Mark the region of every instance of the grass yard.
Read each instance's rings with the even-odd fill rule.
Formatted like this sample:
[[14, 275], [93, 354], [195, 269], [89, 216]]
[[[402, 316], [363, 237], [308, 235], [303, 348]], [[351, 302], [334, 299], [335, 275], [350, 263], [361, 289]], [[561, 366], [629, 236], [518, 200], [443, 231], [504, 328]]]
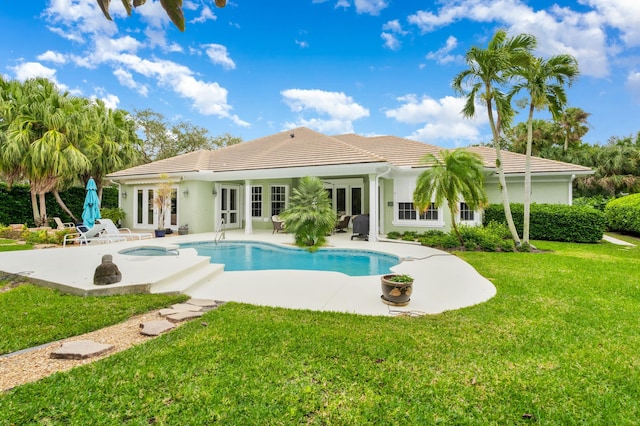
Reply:
[[268, 308], [229, 303], [163, 336], [100, 361], [17, 388], [0, 396], [0, 424], [162, 424], [319, 424], [407, 424], [558, 424], [637, 424], [640, 417], [640, 334], [637, 327], [640, 304], [640, 249], [603, 244], [591, 245], [536, 242], [538, 248], [552, 251], [541, 253], [463, 253], [459, 254], [498, 286], [498, 294], [490, 301], [477, 306], [433, 316], [386, 318]]

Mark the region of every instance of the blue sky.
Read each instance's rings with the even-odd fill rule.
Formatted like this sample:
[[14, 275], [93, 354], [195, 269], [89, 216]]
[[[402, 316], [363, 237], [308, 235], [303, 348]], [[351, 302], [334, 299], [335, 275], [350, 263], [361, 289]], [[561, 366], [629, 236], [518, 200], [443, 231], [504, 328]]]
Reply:
[[640, 0], [584, 0], [555, 2], [547, 0], [296, 0], [282, 1], [230, 0], [224, 9], [215, 8], [212, 0], [185, 0], [186, 32], [180, 33], [167, 18], [158, 1], [149, 0], [127, 17], [120, 1], [114, 0], [111, 6], [112, 23], [104, 18], [94, 0], [33, 0], [4, 6], [0, 16], [0, 72], [7, 79], [45, 76], [73, 94], [103, 99], [109, 106], [130, 110], [150, 108], [165, 115], [168, 120], [185, 120], [208, 129], [213, 137], [227, 132], [246, 141], [303, 125], [326, 134], [396, 135], [447, 147], [462, 146], [490, 140], [490, 130], [484, 113], [471, 120], [460, 116], [463, 101], [451, 90], [451, 80], [465, 68], [464, 55], [472, 45], [484, 47], [497, 28], [505, 28], [511, 36], [525, 31], [538, 37], [538, 57], [568, 52], [578, 59], [581, 74], [577, 83], [568, 90], [569, 104], [589, 111], [591, 128], [585, 140], [591, 143], [604, 143], [612, 136], [628, 136], [640, 131]]

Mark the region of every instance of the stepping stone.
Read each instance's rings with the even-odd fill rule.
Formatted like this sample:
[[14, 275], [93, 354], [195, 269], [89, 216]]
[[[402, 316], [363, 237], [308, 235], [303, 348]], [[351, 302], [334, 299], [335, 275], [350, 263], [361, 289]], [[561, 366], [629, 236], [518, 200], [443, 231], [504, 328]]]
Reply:
[[61, 359], [84, 359], [97, 356], [107, 352], [114, 348], [114, 345], [104, 344], [99, 343], [89, 340], [80, 340], [63, 343], [61, 347], [50, 354], [50, 358]]
[[202, 307], [186, 303], [179, 303], [181, 304], [177, 304], [171, 305], [171, 309], [173, 309], [176, 311], [181, 312], [190, 311], [197, 312], [202, 310]]
[[203, 314], [203, 312], [184, 311], [169, 315], [166, 318], [170, 321], [175, 323], [195, 318], [201, 317]]
[[217, 307], [218, 303], [218, 302], [212, 299], [191, 299], [186, 302], [186, 304], [202, 307]]
[[162, 320], [157, 320], [145, 322], [140, 324], [140, 327], [143, 329], [139, 332], [143, 335], [152, 336], [157, 336], [164, 332], [172, 329], [177, 326], [173, 323], [164, 319]]
[[165, 317], [172, 314], [178, 313], [179, 311], [169, 308], [166, 308], [159, 310], [159, 315]]

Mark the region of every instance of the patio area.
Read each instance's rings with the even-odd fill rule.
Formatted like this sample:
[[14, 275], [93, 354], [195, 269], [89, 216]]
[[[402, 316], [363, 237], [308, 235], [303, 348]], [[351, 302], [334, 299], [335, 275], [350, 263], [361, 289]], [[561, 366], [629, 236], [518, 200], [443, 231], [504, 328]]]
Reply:
[[[411, 315], [434, 314], [470, 306], [486, 301], [496, 294], [495, 286], [464, 261], [448, 253], [419, 245], [397, 242], [372, 242], [350, 239], [352, 233], [336, 234], [328, 238], [329, 247], [371, 250], [399, 256], [403, 261], [392, 268], [393, 272], [411, 274], [415, 279], [413, 292], [409, 305], [394, 308], [381, 302], [380, 276], [366, 276], [354, 277], [331, 271], [274, 270], [265, 271], [225, 272], [224, 265], [210, 263], [207, 257], [198, 256], [193, 248], [179, 249], [179, 255], [163, 256], [131, 256], [118, 253], [126, 248], [157, 246], [171, 248], [182, 242], [211, 241], [216, 237], [212, 232], [148, 240], [4, 253], [0, 253], [0, 271], [6, 274], [20, 274], [39, 284], [77, 295], [104, 295], [130, 293], [184, 293], [196, 298], [239, 302], [267, 306], [372, 315]], [[93, 275], [104, 254], [110, 254], [122, 273], [122, 281], [116, 284], [97, 286], [93, 284]], [[292, 245], [293, 236], [288, 234], [273, 234], [269, 231], [256, 231], [248, 236], [241, 230], [226, 232], [226, 240], [247, 240]]]

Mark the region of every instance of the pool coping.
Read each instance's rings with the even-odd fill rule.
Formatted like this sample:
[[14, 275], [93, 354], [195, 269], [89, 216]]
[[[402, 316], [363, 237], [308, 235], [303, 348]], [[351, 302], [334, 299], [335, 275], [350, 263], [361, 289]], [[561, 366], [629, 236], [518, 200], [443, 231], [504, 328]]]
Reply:
[[[282, 270], [235, 272], [225, 272], [223, 265], [209, 263], [208, 258], [196, 255], [195, 249], [180, 249], [180, 256], [133, 256], [118, 254], [123, 249], [144, 246], [169, 246], [184, 242], [195, 242], [215, 239], [213, 232], [171, 237], [161, 241], [157, 239], [86, 246], [0, 253], [0, 271], [11, 274], [23, 274], [38, 284], [81, 296], [135, 293], [185, 293], [192, 297], [288, 308], [343, 312], [370, 315], [408, 315], [433, 314], [475, 305], [490, 299], [497, 293], [494, 285], [461, 259], [451, 254], [427, 247], [399, 242], [350, 240], [350, 234], [338, 234], [327, 237], [330, 248], [352, 248], [392, 254], [405, 260], [391, 269], [395, 272], [409, 274], [416, 278], [410, 304], [403, 308], [391, 308], [380, 300], [380, 276], [352, 277], [338, 272]], [[111, 254], [123, 277], [120, 283], [103, 286], [93, 286], [93, 272], [104, 254]], [[226, 232], [226, 240], [250, 240], [292, 246], [294, 236], [256, 231], [250, 235], [239, 230]]]

